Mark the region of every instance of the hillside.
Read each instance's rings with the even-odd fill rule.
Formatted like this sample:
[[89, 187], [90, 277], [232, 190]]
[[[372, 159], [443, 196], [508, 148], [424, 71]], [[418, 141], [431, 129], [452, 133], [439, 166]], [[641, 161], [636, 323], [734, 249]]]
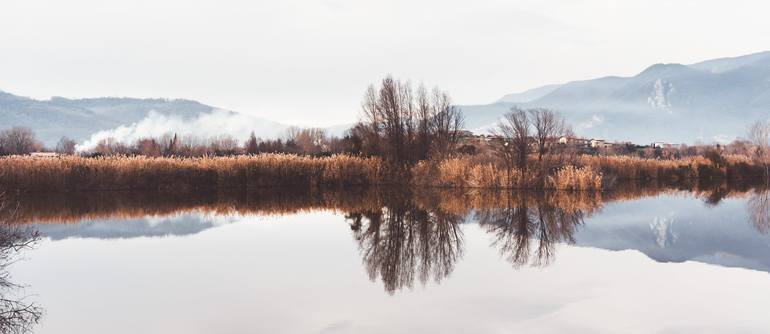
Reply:
[[513, 106], [530, 107], [547, 107], [561, 111], [573, 125], [579, 135], [617, 140], [630, 140], [640, 143], [658, 141], [691, 143], [697, 140], [708, 142], [719, 141], [724, 142], [745, 135], [747, 126], [755, 120], [768, 118], [770, 107], [770, 51], [740, 57], [716, 59], [690, 65], [674, 64], [654, 64], [633, 77], [605, 77], [596, 79], [570, 82], [556, 87], [540, 97], [527, 101], [514, 101], [508, 96], [492, 104], [463, 106], [467, 127], [482, 131], [496, 122], [499, 117]]
[[286, 129], [285, 125], [259, 118], [220, 109], [191, 100], [177, 99], [146, 99], [106, 97], [102, 98], [74, 99], [56, 97], [46, 100], [39, 100], [23, 97], [0, 91], [0, 123], [3, 127], [20, 126], [32, 128], [40, 140], [47, 146], [52, 147], [63, 136], [67, 136], [81, 143], [91, 139], [112, 136], [131, 138], [144, 135], [160, 135], [164, 132], [198, 133], [202, 136], [226, 134], [242, 137], [253, 131], [264, 137], [276, 136]]

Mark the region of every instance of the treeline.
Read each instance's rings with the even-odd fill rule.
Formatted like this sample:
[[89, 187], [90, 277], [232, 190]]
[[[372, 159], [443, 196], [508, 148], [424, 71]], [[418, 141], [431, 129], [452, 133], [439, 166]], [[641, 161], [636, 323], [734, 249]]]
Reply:
[[0, 156], [9, 155], [22, 155], [29, 154], [33, 152], [44, 151], [53, 151], [62, 154], [75, 154], [76, 142], [66, 137], [62, 137], [53, 149], [46, 148], [36, 137], [35, 133], [30, 128], [22, 127], [13, 127], [8, 129], [0, 130]]
[[379, 156], [393, 171], [404, 172], [421, 160], [446, 157], [454, 152], [460, 138], [463, 122], [460, 110], [453, 105], [448, 93], [436, 87], [429, 91], [423, 84], [413, 88], [410, 82], [387, 77], [377, 86], [371, 85], [364, 95], [362, 119], [341, 137], [330, 136], [321, 128], [290, 128], [282, 139], [261, 139], [253, 133], [243, 144], [228, 135], [207, 139], [169, 135], [159, 138], [147, 138], [128, 144], [111, 139], [101, 140], [91, 152], [96, 155], [127, 155], [195, 157], [204, 156], [224, 156], [242, 154], [276, 153], [319, 156], [342, 154], [361, 156]]
[[15, 127], [8, 129], [0, 130], [0, 155], [21, 155], [42, 149], [43, 145], [35, 137], [35, 135], [31, 129], [22, 127]]
[[251, 155], [267, 153], [318, 156], [330, 156], [336, 154], [352, 154], [350, 140], [346, 137], [342, 138], [328, 135], [325, 130], [316, 128], [298, 128], [294, 127], [287, 129], [284, 138], [259, 138], [253, 132], [243, 143], [227, 134], [211, 138], [204, 138], [192, 136], [179, 136], [175, 134], [168, 134], [158, 138], [142, 138], [130, 143], [126, 143], [110, 138], [99, 141], [94, 148], [82, 153], [87, 156], [112, 156], [116, 155], [129, 156], [139, 155], [150, 157], [193, 157], [216, 156]]

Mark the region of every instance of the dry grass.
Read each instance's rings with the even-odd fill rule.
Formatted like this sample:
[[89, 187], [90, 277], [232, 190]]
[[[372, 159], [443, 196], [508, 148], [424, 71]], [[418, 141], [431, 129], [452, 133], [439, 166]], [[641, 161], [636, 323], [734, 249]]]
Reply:
[[19, 156], [0, 158], [0, 188], [12, 189], [57, 191], [80, 190], [127, 190], [131, 189], [174, 190], [208, 188], [251, 188], [281, 186], [345, 186], [377, 184], [380, 180], [381, 161], [376, 158], [360, 158], [341, 155], [317, 158], [278, 154], [264, 154], [255, 156], [180, 158], [122, 157], [87, 158], [71, 156], [50, 159]]
[[552, 189], [567, 190], [598, 190], [602, 189], [602, 178], [601, 173], [597, 173], [589, 166], [582, 167], [566, 166], [557, 170], [554, 174], [547, 177], [548, 183]]
[[745, 156], [722, 156], [710, 159], [701, 156], [672, 160], [663, 160], [618, 156], [580, 156], [570, 161], [564, 161], [555, 156], [547, 158], [542, 164], [532, 160], [527, 170], [513, 168], [509, 171], [498, 161], [492, 158], [462, 156], [438, 161], [421, 161], [412, 168], [410, 177], [396, 177], [380, 159], [337, 155], [329, 157], [311, 157], [282, 154], [263, 154], [253, 156], [170, 158], [136, 156], [132, 157], [120, 156], [93, 158], [66, 156], [58, 158], [36, 158], [25, 156], [0, 157], [0, 189], [45, 191], [112, 190], [186, 190], [222, 188], [240, 188], [251, 189], [283, 186], [304, 189], [308, 187], [342, 187], [393, 184], [408, 184], [426, 187], [511, 189], [542, 189], [580, 191], [601, 190], [619, 186], [615, 181], [657, 182], [671, 186], [693, 186], [699, 182], [719, 180], [755, 180], [763, 177], [764, 168]]
[[740, 155], [731, 155], [721, 156], [716, 161], [702, 156], [687, 157], [679, 159], [664, 160], [624, 156], [592, 156], [584, 155], [577, 158], [576, 164], [580, 166], [588, 166], [604, 174], [609, 175], [620, 180], [655, 180], [676, 181], [725, 178], [732, 179], [754, 179], [763, 177], [763, 168], [757, 165], [748, 157]]
[[480, 161], [467, 157], [445, 159], [439, 162], [424, 161], [417, 164], [413, 170], [413, 183], [424, 186], [468, 188], [517, 189], [539, 189], [584, 191], [589, 190], [601, 190], [602, 184], [602, 176], [590, 167], [584, 167], [566, 166], [558, 169], [550, 175], [544, 176], [535, 171], [524, 171], [515, 168], [509, 171], [492, 162]]

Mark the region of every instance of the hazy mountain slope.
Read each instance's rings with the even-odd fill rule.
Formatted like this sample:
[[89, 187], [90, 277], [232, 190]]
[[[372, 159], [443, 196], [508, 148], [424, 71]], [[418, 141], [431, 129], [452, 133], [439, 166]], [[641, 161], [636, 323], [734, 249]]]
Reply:
[[740, 67], [752, 64], [761, 61], [766, 60], [768, 55], [770, 55], [770, 51], [766, 51], [764, 52], [756, 53], [748, 55], [736, 57], [718, 58], [720, 59], [709, 60], [690, 65], [692, 67], [696, 69], [716, 73], [721, 73]]
[[496, 102], [503, 102], [520, 103], [529, 102], [540, 98], [552, 92], [561, 86], [557, 84], [553, 84], [530, 89], [522, 92], [509, 94], [504, 96]]
[[216, 108], [195, 101], [180, 99], [168, 100], [170, 99], [147, 99], [125, 98], [110, 98], [68, 99], [60, 97], [54, 97], [50, 100], [50, 104], [64, 107], [81, 108], [89, 110], [97, 115], [107, 117], [115, 120], [122, 124], [129, 124], [144, 119], [151, 110], [166, 115], [176, 115], [187, 119], [195, 117], [201, 113], [210, 112]]
[[656, 141], [678, 142], [711, 141], [728, 141], [738, 136], [745, 136], [747, 126], [755, 120], [770, 118], [770, 51], [741, 57], [719, 59], [691, 65], [673, 64], [655, 64], [632, 77], [610, 77], [570, 82], [560, 86], [542, 97], [526, 103], [493, 104], [463, 107], [467, 123], [476, 126], [492, 124], [512, 105], [519, 105], [523, 107], [547, 107], [561, 111], [573, 125], [578, 134], [589, 137], [600, 137], [612, 140], [629, 140], [640, 143]]
[[282, 124], [251, 116], [223, 110], [194, 101], [179, 99], [95, 98], [85, 99], [71, 99], [56, 97], [49, 100], [38, 100], [0, 92], [0, 129], [16, 126], [28, 127], [34, 130], [38, 138], [48, 147], [53, 147], [62, 136], [68, 136], [80, 143], [110, 136], [129, 139], [139, 136], [159, 136], [163, 132], [179, 131], [191, 135], [210, 136], [230, 134], [236, 137], [245, 137], [252, 131], [263, 137], [274, 137], [284, 132], [287, 126]]
[[34, 129], [39, 139], [48, 145], [54, 144], [61, 136], [66, 135], [72, 138], [86, 138], [97, 129], [106, 129], [118, 126], [120, 122], [110, 117], [99, 116], [93, 111], [75, 106], [64, 106], [53, 104], [48, 101], [35, 100], [0, 92], [0, 128], [19, 126], [28, 127]]

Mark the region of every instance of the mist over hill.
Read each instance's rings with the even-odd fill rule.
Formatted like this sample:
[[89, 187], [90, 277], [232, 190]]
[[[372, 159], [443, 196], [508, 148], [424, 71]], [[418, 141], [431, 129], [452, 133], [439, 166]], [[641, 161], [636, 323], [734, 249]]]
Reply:
[[559, 85], [550, 85], [516, 94], [510, 94], [491, 104], [461, 106], [466, 118], [466, 127], [481, 132], [486, 131], [506, 112], [513, 106], [528, 107], [545, 107], [559, 110], [570, 121], [578, 135], [616, 140], [628, 140], [640, 143], [649, 143], [655, 141], [692, 143], [698, 140], [705, 142], [726, 142], [745, 135], [747, 127], [752, 121], [770, 118], [770, 51], [743, 56], [710, 60], [690, 65], [676, 64], [654, 64], [633, 77], [609, 76], [590, 80], [574, 81]]
[[0, 128], [15, 126], [30, 127], [47, 147], [53, 147], [62, 136], [67, 136], [86, 146], [94, 144], [100, 139], [111, 137], [121, 140], [134, 140], [141, 137], [162, 135], [168, 133], [206, 137], [228, 134], [238, 138], [245, 138], [252, 131], [263, 137], [277, 137], [285, 132], [287, 125], [248, 115], [224, 110], [195, 101], [180, 99], [144, 99], [107, 97], [101, 98], [71, 99], [56, 97], [46, 100], [37, 100], [0, 91]]

